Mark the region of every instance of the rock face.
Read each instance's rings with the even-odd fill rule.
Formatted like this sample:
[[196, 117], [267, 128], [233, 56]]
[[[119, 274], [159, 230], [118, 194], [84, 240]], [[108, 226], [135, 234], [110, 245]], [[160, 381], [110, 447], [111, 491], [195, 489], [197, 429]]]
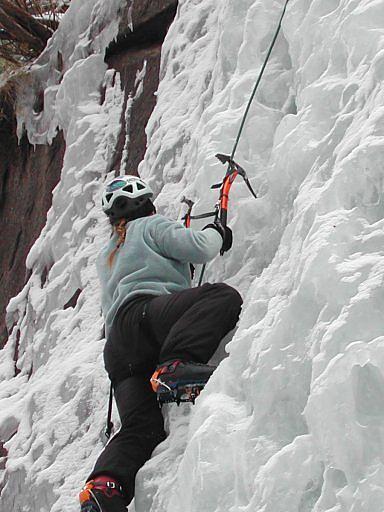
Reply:
[[5, 325], [5, 309], [10, 298], [17, 294], [25, 283], [26, 277], [25, 258], [44, 225], [47, 212], [51, 204], [52, 190], [59, 180], [65, 145], [62, 134], [58, 135], [51, 146], [37, 146], [35, 150], [28, 142], [24, 136], [18, 145], [16, 134], [16, 125], [13, 112], [9, 108], [7, 117], [0, 122], [0, 219], [1, 240], [0, 263], [0, 348], [4, 345], [7, 338], [7, 333]]
[[[52, 190], [59, 181], [65, 149], [65, 140], [60, 132], [50, 146], [39, 145], [35, 148], [29, 144], [25, 136], [18, 144], [15, 117], [12, 107], [8, 107], [5, 115], [0, 121], [0, 228], [1, 232], [0, 245], [0, 347], [4, 346], [7, 339], [7, 332], [5, 324], [5, 310], [10, 298], [16, 295], [26, 282], [26, 271], [25, 262], [28, 252], [44, 226], [47, 212], [51, 206]], [[145, 127], [156, 101], [155, 92], [158, 86], [161, 45], [168, 28], [175, 14], [177, 6], [177, 0], [143, 0], [134, 2], [131, 13], [129, 4], [123, 16], [118, 38], [109, 48], [106, 55], [107, 64], [121, 73], [121, 81], [125, 96], [125, 114], [121, 124], [122, 128], [111, 168], [117, 169], [122, 168], [127, 173], [135, 174], [139, 163], [143, 158], [146, 147]], [[135, 83], [138, 70], [143, 74], [142, 87], [138, 88]], [[130, 24], [134, 28], [133, 33], [130, 29]]]
[[[138, 165], [144, 156], [146, 145], [145, 127], [156, 102], [155, 92], [159, 81], [159, 70], [161, 47], [168, 28], [176, 13], [177, 1], [173, 0], [160, 0], [154, 1], [144, 0], [140, 2], [135, 2], [132, 14], [125, 13], [121, 19], [132, 19], [133, 32], [125, 25], [120, 26], [120, 34], [116, 42], [111, 44], [107, 52], [106, 60], [109, 65], [121, 73], [121, 79], [125, 94], [125, 113], [130, 107], [128, 127], [126, 121], [122, 120], [122, 130], [120, 135], [112, 168], [116, 169], [120, 167], [124, 148], [129, 156], [123, 165], [127, 174], [136, 174]], [[142, 70], [145, 75], [143, 82], [143, 91], [136, 90], [135, 81], [138, 70]], [[129, 101], [135, 98], [131, 109]]]

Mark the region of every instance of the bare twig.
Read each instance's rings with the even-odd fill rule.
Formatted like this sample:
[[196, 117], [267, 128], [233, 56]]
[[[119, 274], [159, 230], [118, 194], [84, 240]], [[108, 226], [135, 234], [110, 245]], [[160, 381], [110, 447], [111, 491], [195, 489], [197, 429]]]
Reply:
[[60, 14], [64, 13], [68, 6], [69, 1], [64, 3], [57, 0], [0, 0], [0, 58], [9, 62], [22, 64], [36, 58], [44, 48], [48, 40], [52, 35], [58, 26]]

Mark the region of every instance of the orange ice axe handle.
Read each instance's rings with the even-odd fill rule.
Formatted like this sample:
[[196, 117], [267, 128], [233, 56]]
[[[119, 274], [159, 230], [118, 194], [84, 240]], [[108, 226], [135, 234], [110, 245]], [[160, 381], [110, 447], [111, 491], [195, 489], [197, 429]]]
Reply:
[[227, 226], [229, 194], [230, 189], [235, 179], [239, 175], [243, 178], [252, 195], [257, 199], [257, 196], [251, 186], [245, 171], [241, 166], [234, 161], [230, 155], [220, 154], [214, 155], [224, 164], [228, 164], [227, 172], [221, 184], [216, 184], [212, 186], [213, 189], [220, 188], [220, 198], [219, 202], [220, 214], [220, 220], [223, 226]]
[[187, 204], [188, 208], [187, 212], [183, 218], [184, 222], [184, 226], [187, 228], [190, 228], [191, 222], [191, 216], [194, 203], [193, 201], [188, 199], [184, 196], [183, 197], [181, 200], [181, 202]]
[[220, 197], [220, 221], [223, 226], [227, 226], [228, 213], [229, 195], [231, 187], [239, 172], [235, 171], [233, 173], [225, 177], [222, 185]]

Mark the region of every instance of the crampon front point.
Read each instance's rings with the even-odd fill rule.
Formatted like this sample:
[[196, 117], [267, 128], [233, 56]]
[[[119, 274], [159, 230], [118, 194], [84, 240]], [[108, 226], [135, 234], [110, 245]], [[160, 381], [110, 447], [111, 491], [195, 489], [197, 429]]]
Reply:
[[206, 382], [199, 382], [197, 383], [189, 383], [183, 384], [179, 383], [176, 387], [173, 388], [160, 384], [156, 392], [157, 394], [157, 398], [160, 408], [163, 404], [170, 403], [177, 403], [177, 404], [189, 402], [194, 404], [196, 399], [199, 395], [205, 386]]

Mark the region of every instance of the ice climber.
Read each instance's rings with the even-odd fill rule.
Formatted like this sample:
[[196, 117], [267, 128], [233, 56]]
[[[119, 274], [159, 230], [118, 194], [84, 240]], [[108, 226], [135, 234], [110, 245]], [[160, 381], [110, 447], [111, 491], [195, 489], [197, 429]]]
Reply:
[[112, 237], [98, 255], [97, 268], [101, 285], [103, 314], [107, 339], [104, 350], [105, 367], [112, 383], [122, 428], [111, 439], [100, 455], [80, 494], [81, 512], [124, 512], [134, 496], [135, 478], [137, 471], [150, 457], [153, 450], [165, 437], [162, 412], [157, 402], [156, 390], [163, 384], [166, 388], [178, 382], [207, 381], [215, 368], [206, 364], [214, 353], [223, 337], [236, 325], [243, 300], [238, 292], [226, 284], [206, 284], [191, 289], [190, 263], [201, 264], [213, 259], [221, 250], [226, 251], [232, 246], [231, 231], [218, 223], [208, 224], [202, 231], [195, 231], [157, 214], [152, 199], [153, 194], [149, 186], [141, 179], [133, 176], [122, 176], [110, 181], [103, 193], [102, 206], [112, 225]]

